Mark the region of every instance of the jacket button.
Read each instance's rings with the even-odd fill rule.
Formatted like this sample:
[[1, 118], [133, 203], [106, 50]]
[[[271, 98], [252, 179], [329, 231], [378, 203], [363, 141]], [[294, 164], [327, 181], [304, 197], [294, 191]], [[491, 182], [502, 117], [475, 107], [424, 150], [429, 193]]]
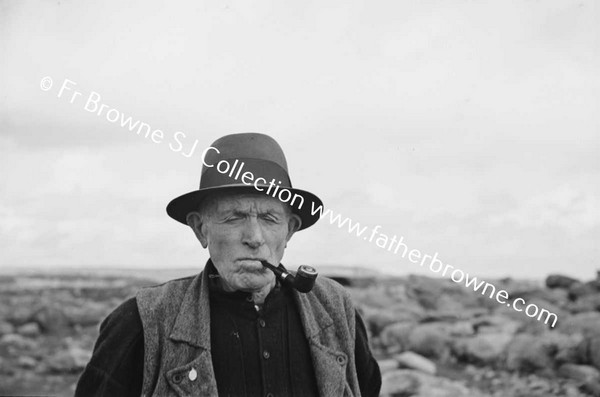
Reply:
[[178, 384], [183, 380], [183, 376], [180, 374], [177, 374], [173, 375], [172, 379], [174, 383]]
[[264, 352], [263, 350], [263, 356], [266, 360], [267, 359], [270, 357], [270, 353], [269, 352], [265, 350]]
[[264, 319], [259, 319], [259, 323], [260, 327], [263, 327], [263, 329], [266, 325], [266, 323]]
[[265, 397], [274, 397], [274, 394], [272, 393], [267, 393]]
[[188, 376], [189, 380], [191, 381], [195, 381], [197, 378], [197, 370], [196, 372], [195, 368], [192, 368], [189, 373]]
[[340, 355], [341, 356], [337, 356], [336, 361], [337, 359], [338, 364], [343, 365], [346, 363], [346, 358], [344, 356]]

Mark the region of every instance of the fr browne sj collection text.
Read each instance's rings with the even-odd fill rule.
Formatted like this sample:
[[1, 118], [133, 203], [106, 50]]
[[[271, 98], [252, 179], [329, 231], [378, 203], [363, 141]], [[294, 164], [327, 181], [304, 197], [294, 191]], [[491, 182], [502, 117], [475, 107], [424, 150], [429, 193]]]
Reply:
[[[176, 131], [169, 139], [163, 130], [152, 128], [150, 124], [137, 120], [102, 102], [102, 98], [99, 93], [92, 91], [87, 95], [76, 89], [77, 83], [69, 79], [65, 79], [57, 93], [57, 97], [63, 99], [67, 100], [72, 104], [83, 105], [83, 109], [97, 116], [106, 118], [110, 123], [117, 124], [124, 128], [157, 144], [167, 142], [170, 149], [174, 152], [179, 153], [185, 157], [191, 157], [195, 152], [199, 142], [197, 139], [192, 143], [183, 131]], [[48, 91], [52, 89], [53, 81], [51, 77], [43, 77], [40, 82], [40, 88], [44, 91]]]

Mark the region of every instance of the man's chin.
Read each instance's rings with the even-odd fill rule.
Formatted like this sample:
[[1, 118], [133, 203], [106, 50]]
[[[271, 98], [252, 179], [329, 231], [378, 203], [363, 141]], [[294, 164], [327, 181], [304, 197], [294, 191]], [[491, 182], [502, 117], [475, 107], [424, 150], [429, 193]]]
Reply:
[[241, 277], [238, 283], [239, 289], [247, 291], [256, 290], [261, 289], [267, 286], [273, 281], [274, 275], [270, 276], [269, 274], [270, 270], [264, 269], [268, 272], [261, 272], [260, 274], [254, 273], [248, 273]]

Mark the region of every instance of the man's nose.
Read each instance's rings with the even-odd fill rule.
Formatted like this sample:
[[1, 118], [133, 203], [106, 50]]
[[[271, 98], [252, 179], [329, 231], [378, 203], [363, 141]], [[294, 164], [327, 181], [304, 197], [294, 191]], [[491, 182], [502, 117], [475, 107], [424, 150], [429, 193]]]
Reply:
[[250, 217], [246, 223], [243, 235], [243, 243], [253, 248], [257, 248], [265, 243], [263, 233], [261, 226], [256, 218]]

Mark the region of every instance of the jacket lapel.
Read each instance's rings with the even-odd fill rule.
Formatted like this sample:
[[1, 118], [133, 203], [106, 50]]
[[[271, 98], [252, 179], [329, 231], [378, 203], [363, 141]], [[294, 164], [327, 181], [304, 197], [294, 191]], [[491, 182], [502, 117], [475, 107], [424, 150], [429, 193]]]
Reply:
[[210, 350], [210, 312], [208, 282], [208, 273], [205, 269], [197, 276], [193, 280], [186, 291], [169, 337], [172, 341], [184, 342], [197, 347]]
[[[191, 361], [167, 371], [166, 375], [169, 385], [176, 391], [179, 396], [217, 396], [218, 394], [210, 350], [210, 312], [208, 282], [208, 273], [205, 268], [190, 284], [184, 296], [169, 337], [175, 346], [175, 352], [180, 351], [180, 357], [196, 357]], [[182, 346], [182, 342], [186, 344]]]
[[304, 294], [293, 291], [298, 306], [301, 319], [309, 344], [318, 388], [321, 396], [346, 396], [349, 390], [346, 380], [346, 368], [348, 361], [348, 357], [340, 348], [333, 320], [329, 314], [314, 294]]

